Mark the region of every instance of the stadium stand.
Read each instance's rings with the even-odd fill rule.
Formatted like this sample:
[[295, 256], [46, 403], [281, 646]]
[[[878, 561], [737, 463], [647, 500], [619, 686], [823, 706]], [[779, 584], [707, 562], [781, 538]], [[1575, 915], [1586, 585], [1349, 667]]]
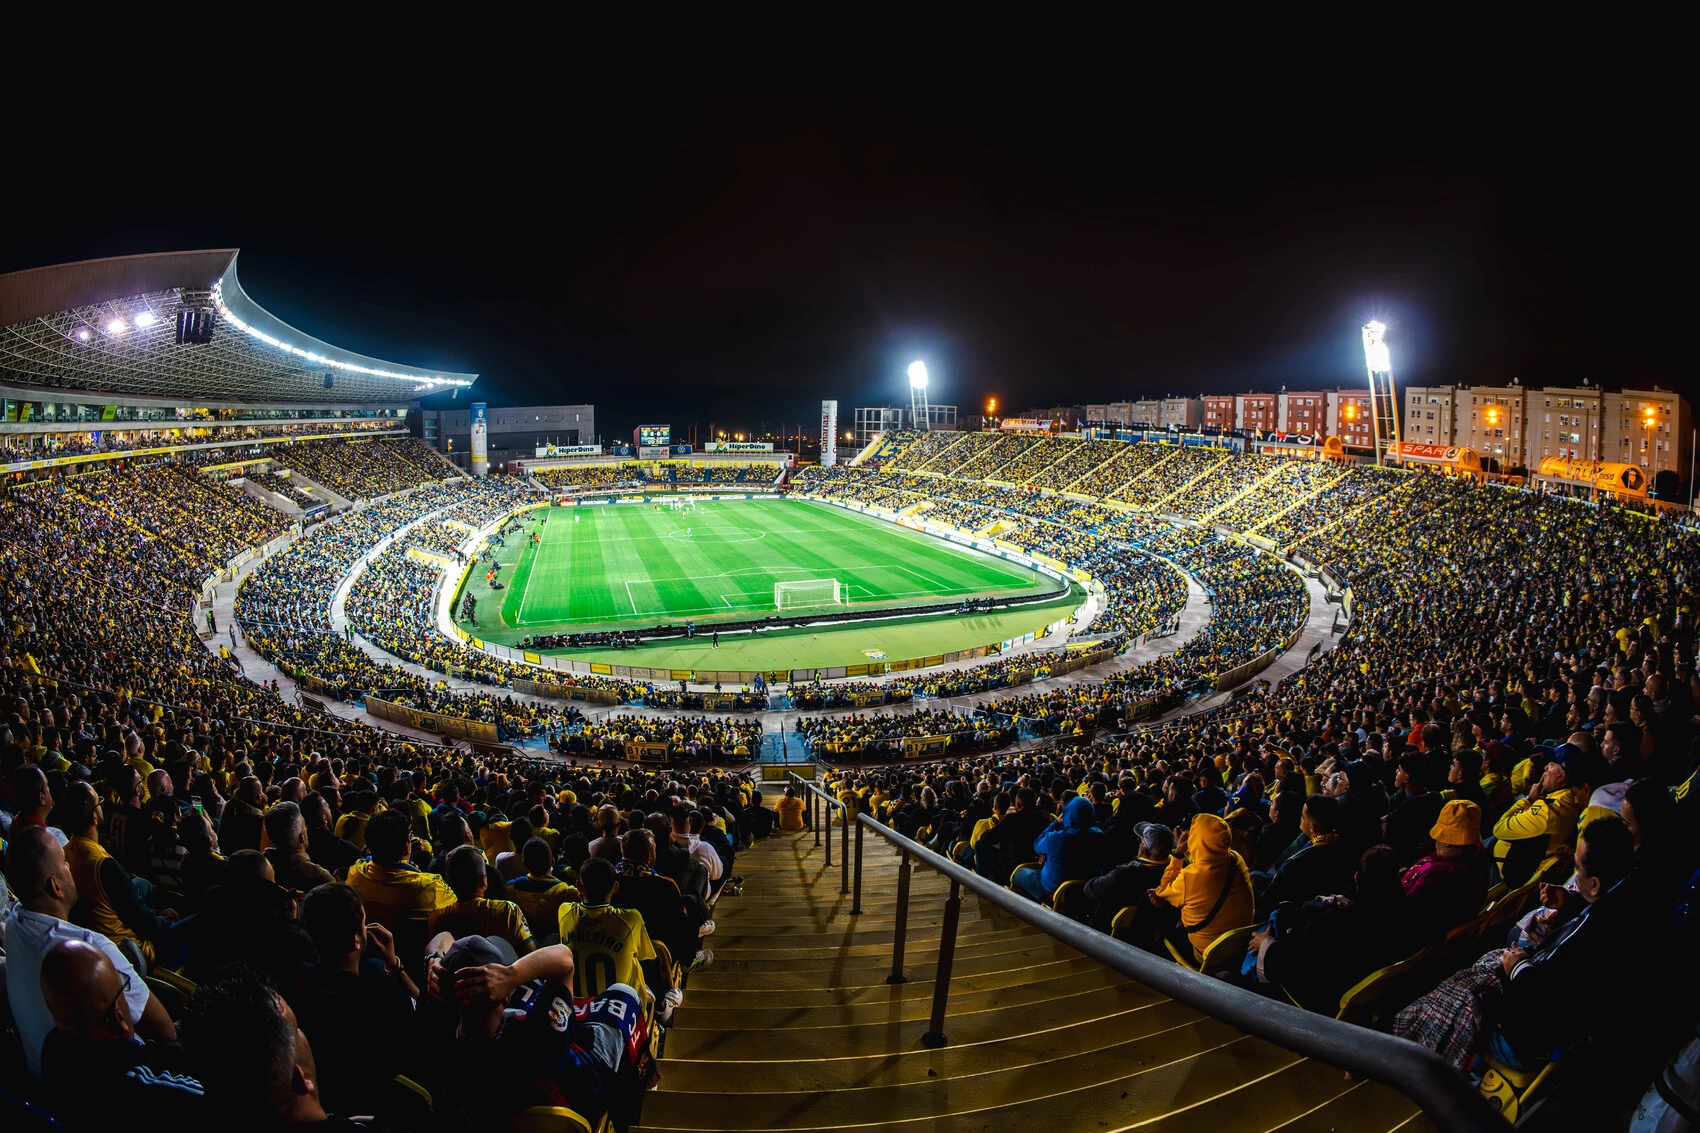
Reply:
[[292, 469], [352, 500], [379, 498], [433, 479], [439, 480], [458, 472], [433, 451], [415, 439], [370, 441], [370, 448], [353, 447], [341, 442], [310, 442], [290, 448], [286, 455]]
[[[776, 802], [743, 772], [684, 765], [751, 760], [762, 746], [761, 702], [710, 716], [673, 689], [597, 676], [593, 685], [628, 706], [598, 714], [515, 694], [518, 666], [439, 635], [429, 603], [464, 534], [541, 498], [522, 480], [463, 478], [418, 442], [391, 438], [289, 444], [286, 466], [363, 506], [298, 535], [245, 576], [237, 606], [243, 638], [309, 692], [356, 702], [372, 693], [554, 749], [445, 745], [327, 713], [245, 675], [200, 622], [207, 579], [292, 530], [287, 518], [175, 453], [14, 478], [0, 507], [0, 698], [7, 1041], [0, 1087], [19, 1127], [111, 1125], [122, 1104], [190, 1128], [372, 1114], [395, 1128], [426, 1122], [520, 1129], [1021, 1128], [1484, 1129], [1537, 1114], [1547, 1128], [1616, 1129], [1693, 1035], [1696, 698], [1693, 621], [1700, 556], [1692, 529], [1652, 515], [1462, 479], [1159, 445], [971, 434], [890, 435], [865, 466], [799, 474], [795, 492], [983, 523], [1103, 583], [1102, 652], [1110, 656], [1175, 615], [1188, 578], [1210, 597], [1210, 621], [1156, 660], [1051, 680], [1072, 658], [1060, 645], [955, 668], [793, 688], [789, 731], [829, 767]], [[0, 280], [9, 354], [112, 396], [320, 395], [237, 330], [161, 386], [166, 343], [143, 335], [125, 365], [75, 355], [76, 302], [19, 316], [17, 289]], [[1226, 698], [1216, 680], [1296, 641], [1312, 595], [1291, 565], [1216, 527], [1261, 535], [1316, 566], [1351, 605], [1334, 648]], [[167, 311], [217, 282], [243, 319], [230, 257], [107, 268]], [[500, 1033], [502, 1050], [551, 1040], [554, 1067], [492, 1091], [474, 1036]], [[422, 381], [353, 371], [356, 395], [381, 401]], [[1203, 695], [1202, 709], [1135, 725], [1134, 705]], [[350, 573], [350, 632], [335, 629], [334, 593]], [[51, 317], [64, 344], [30, 337]], [[613, 765], [638, 754], [673, 766]]]

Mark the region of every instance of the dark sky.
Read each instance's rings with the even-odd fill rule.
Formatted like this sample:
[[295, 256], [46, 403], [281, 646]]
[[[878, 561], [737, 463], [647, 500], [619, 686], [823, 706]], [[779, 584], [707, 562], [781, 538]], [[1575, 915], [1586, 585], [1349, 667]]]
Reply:
[[1693, 197], [1674, 71], [1667, 90], [1654, 64], [1629, 84], [1555, 63], [1537, 74], [1494, 57], [1392, 68], [1371, 85], [1351, 62], [1150, 75], [1151, 47], [1136, 60], [1068, 86], [999, 65], [948, 74], [895, 58], [873, 66], [816, 60], [708, 69], [681, 58], [625, 83], [509, 88], [487, 82], [351, 92], [337, 109], [292, 110], [292, 99], [243, 111], [246, 130], [214, 129], [205, 144], [166, 145], [116, 132], [9, 178], [0, 271], [101, 255], [227, 245], [243, 248], [242, 279], [252, 297], [294, 325], [337, 344], [404, 363], [480, 372], [477, 394], [495, 405], [592, 401], [605, 437], [643, 421], [810, 422], [824, 396], [850, 408], [906, 398], [905, 364], [919, 356], [932, 367], [935, 400], [973, 409], [995, 394], [1004, 409], [1155, 394], [1360, 383], [1359, 326], [1371, 316], [1387, 320], [1399, 382], [1692, 383]]

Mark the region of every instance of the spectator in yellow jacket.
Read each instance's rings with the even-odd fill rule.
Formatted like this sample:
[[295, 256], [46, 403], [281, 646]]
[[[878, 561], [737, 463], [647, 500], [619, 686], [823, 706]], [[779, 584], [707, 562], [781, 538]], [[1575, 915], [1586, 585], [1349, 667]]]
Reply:
[[1567, 743], [1552, 750], [1538, 781], [1530, 788], [1528, 796], [1515, 802], [1494, 825], [1492, 854], [1501, 880], [1513, 886], [1521, 885], [1532, 876], [1542, 859], [1558, 847], [1574, 841], [1577, 821], [1595, 786], [1604, 781], [1606, 774], [1602, 757]]
[[1176, 844], [1154, 899], [1181, 909], [1179, 930], [1187, 935], [1198, 959], [1211, 943], [1224, 932], [1253, 923], [1255, 904], [1249, 873], [1241, 857], [1231, 849], [1231, 832], [1225, 820], [1213, 814], [1199, 814], [1178, 834]]
[[805, 809], [804, 801], [797, 797], [793, 787], [785, 787], [783, 796], [776, 805], [779, 829], [789, 831], [798, 831], [804, 828], [803, 814]]

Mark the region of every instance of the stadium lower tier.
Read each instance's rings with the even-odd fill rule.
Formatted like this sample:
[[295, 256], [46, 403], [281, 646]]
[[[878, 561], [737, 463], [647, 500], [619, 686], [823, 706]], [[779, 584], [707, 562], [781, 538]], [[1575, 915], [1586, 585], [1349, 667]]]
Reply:
[[[311, 529], [246, 574], [238, 605], [243, 637], [301, 687], [537, 741], [587, 761], [639, 754], [679, 770], [574, 766], [525, 750], [462, 751], [310, 710], [227, 663], [198, 603], [223, 554], [280, 530], [280, 520], [201, 473], [156, 465], [11, 487], [0, 512], [7, 879], [20, 904], [5, 916], [13, 1074], [31, 1101], [74, 1107], [76, 1090], [55, 1093], [49, 1015], [31, 1007], [44, 921], [70, 921], [105, 938], [78, 1009], [96, 1040], [115, 1017], [151, 1040], [182, 1032], [186, 1058], [222, 1090], [243, 1078], [256, 1035], [288, 1035], [287, 1002], [320, 1056], [320, 1087], [332, 1110], [414, 1121], [424, 1091], [440, 1116], [463, 1111], [452, 1080], [410, 1056], [457, 1042], [429, 994], [395, 996], [394, 1042], [372, 1042], [379, 1020], [329, 1013], [302, 973], [330, 980], [367, 930], [391, 967], [426, 987], [428, 933], [501, 938], [559, 981], [563, 1025], [572, 999], [607, 999], [613, 974], [634, 991], [631, 1076], [574, 1084], [553, 1100], [654, 1128], [995, 1128], [1041, 1121], [1067, 1128], [1487, 1128], [1474, 1115], [1546, 1107], [1555, 1128], [1615, 1129], [1693, 1031], [1694, 780], [1699, 694], [1693, 624], [1700, 560], [1690, 528], [1608, 506], [1422, 474], [1292, 467], [1158, 445], [1086, 450], [1063, 438], [934, 437], [894, 445], [889, 466], [801, 474], [793, 490], [927, 516], [1049, 557], [1101, 580], [1120, 646], [1158, 621], [1183, 574], [1210, 597], [1211, 619], [1185, 646], [1143, 665], [1046, 681], [1071, 659], [1055, 648], [950, 670], [793, 687], [790, 731], [820, 757], [882, 764], [824, 775], [831, 797], [998, 888], [997, 912], [951, 896], [936, 872], [910, 880], [910, 979], [953, 960], [940, 997], [892, 982], [901, 860], [866, 846], [861, 893], [800, 834], [801, 799], [763, 808], [737, 775], [681, 768], [687, 760], [750, 760], [772, 717], [656, 681], [553, 672], [488, 656], [438, 628], [432, 594], [457, 572], [455, 538], [494, 526], [524, 540], [508, 516], [538, 497], [523, 481], [435, 480], [443, 467], [396, 458], [371, 480], [357, 453], [329, 454], [312, 480], [403, 489]], [[1128, 705], [1188, 693], [1288, 644], [1309, 606], [1300, 576], [1274, 555], [1215, 529], [1223, 519], [1321, 565], [1351, 593], [1351, 623], [1332, 652], [1213, 709], [1130, 730]], [[1218, 979], [1140, 979], [1085, 957], [1043, 912]], [[1326, 1015], [1385, 1038], [1390, 1060], [1294, 1053]], [[651, 933], [653, 961], [597, 950], [601, 928]], [[512, 685], [541, 675], [599, 701], [517, 696]], [[671, 882], [677, 904], [637, 908], [651, 867]], [[305, 930], [275, 902], [279, 884], [309, 892]], [[1418, 1068], [1393, 1092], [1340, 1072], [1384, 1073], [1396, 1063]], [[580, 961], [570, 971], [546, 943], [551, 924]], [[265, 972], [273, 986], [221, 971], [233, 959]], [[691, 716], [657, 718], [619, 705], [679, 706]]]

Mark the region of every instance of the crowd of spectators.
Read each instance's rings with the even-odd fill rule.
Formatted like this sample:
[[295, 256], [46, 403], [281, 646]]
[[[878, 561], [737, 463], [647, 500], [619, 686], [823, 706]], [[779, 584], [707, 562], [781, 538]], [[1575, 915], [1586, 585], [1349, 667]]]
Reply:
[[[1382, 1017], [1468, 1072], [1492, 1062], [1524, 1073], [1591, 1033], [1596, 1055], [1621, 1060], [1667, 1043], [1693, 1002], [1682, 964], [1621, 960], [1651, 940], [1679, 958], [1694, 942], [1671, 914], [1695, 865], [1692, 780], [1700, 689], [1692, 627], [1700, 554], [1687, 528], [1606, 506], [1420, 474], [1378, 494], [1356, 469], [1343, 478], [1351, 506], [1295, 543], [1353, 592], [1354, 618], [1335, 650], [1215, 710], [1133, 732], [1121, 714], [1138, 693], [1206, 678], [1287, 640], [1309, 606], [1296, 573], [1215, 533], [1121, 516], [1084, 531], [1107, 545], [1175, 561], [1213, 595], [1212, 622], [1181, 651], [1113, 678], [1000, 694], [970, 714], [937, 707], [801, 718], [796, 729], [817, 751], [870, 761], [905, 756], [904, 741], [948, 737], [944, 762], [844, 772], [833, 786], [870, 812], [1014, 887], [1158, 952], [1216, 966], [1248, 988], [1328, 1011], [1362, 975], [1408, 957], [1423, 976]], [[215, 1076], [238, 1072], [207, 1037], [230, 996], [216, 965], [241, 958], [272, 982], [242, 1013], [283, 1012], [304, 966], [343, 975], [350, 940], [391, 971], [417, 962], [410, 1003], [425, 1003], [433, 973], [418, 939], [402, 947], [398, 910], [423, 899], [521, 950], [540, 941], [491, 894], [506, 862], [516, 894], [607, 896], [588, 835], [619, 840], [622, 860], [653, 869], [640, 829], [660, 828], [709, 873], [694, 841], [759, 823], [744, 789], [721, 776], [698, 781], [489, 759], [433, 747], [296, 707], [204, 648], [191, 615], [210, 534], [187, 523], [228, 501], [185, 469], [146, 469], [13, 489], [0, 509], [0, 589], [7, 602], [0, 661], [7, 878], [24, 911], [8, 919], [8, 975], [91, 965], [103, 988], [151, 963], [203, 974], [218, 994], [185, 1014], [185, 1056]], [[308, 675], [347, 663], [328, 624], [329, 591], [350, 566], [403, 523], [496, 489], [457, 480], [358, 510], [276, 556], [243, 588], [243, 630]], [[493, 691], [459, 695], [412, 676], [394, 694], [422, 707], [531, 728], [551, 710]], [[751, 721], [615, 721], [603, 744], [641, 735], [688, 752], [749, 745]], [[76, 999], [38, 986], [10, 1003], [42, 1075], [54, 1065], [46, 1032], [76, 1032]], [[174, 1033], [166, 1008], [134, 983], [101, 1001], [147, 1039]], [[301, 920], [277, 892], [322, 893], [309, 864], [347, 882]], [[385, 1078], [354, 1052], [333, 1060], [350, 1092]], [[990, 756], [1030, 722], [1066, 743]], [[588, 725], [569, 710], [543, 729], [569, 747]], [[1155, 478], [1187, 485], [1192, 454], [1171, 452]], [[447, 860], [462, 841], [484, 852], [475, 869]], [[158, 488], [142, 501], [125, 482], [146, 473]], [[670, 980], [659, 970], [646, 982], [664, 1008]], [[271, 1096], [223, 1096], [232, 1114]], [[678, 892], [703, 880], [687, 860]], [[323, 1041], [358, 1031], [338, 1019]], [[1236, 929], [1235, 949], [1205, 953]], [[1608, 972], [1614, 993], [1592, 995]]]
[[671, 482], [681, 485], [734, 485], [748, 478], [752, 483], [769, 484], [778, 471], [777, 467], [739, 466], [730, 466], [722, 464], [676, 464], [668, 466]]
[[288, 529], [290, 518], [231, 484], [219, 482], [180, 464], [170, 462], [118, 470], [108, 470], [70, 479], [71, 490], [116, 517], [162, 539], [169, 540], [208, 563], [221, 567], [244, 550], [266, 543]]
[[[327, 420], [323, 422], [270, 425], [222, 425], [215, 422], [192, 421], [174, 422], [168, 428], [165, 422], [119, 423], [133, 427], [116, 430], [109, 427], [96, 431], [77, 433], [8, 434], [0, 437], [0, 463], [50, 459], [192, 445], [240, 446], [261, 440], [300, 435], [357, 434], [396, 427], [394, 422]], [[183, 462], [193, 464], [228, 462], [232, 458], [226, 448], [210, 450], [189, 450], [176, 454]]]
[[1194, 484], [1213, 484], [1218, 474], [1233, 463], [1233, 455], [1229, 450], [1198, 446], [1184, 447], [1176, 451], [1165, 446], [1141, 444], [1129, 447], [1150, 450], [1145, 456], [1145, 467], [1137, 471], [1133, 477], [1110, 490], [1107, 498], [1149, 510], [1166, 510], [1166, 502]]
[[1265, 478], [1295, 463], [1284, 458], [1264, 455], [1247, 455], [1207, 462], [1204, 472], [1190, 481], [1179, 481], [1182, 471], [1165, 466], [1164, 480], [1174, 488], [1168, 497], [1154, 501], [1152, 506], [1166, 513], [1202, 520], [1227, 504]]
[[602, 463], [598, 464], [568, 465], [536, 470], [530, 474], [538, 483], [550, 490], [568, 489], [608, 489], [641, 487], [650, 482], [650, 465], [635, 463]]
[[[978, 434], [968, 434], [938, 431], [930, 431], [917, 435], [913, 441], [881, 465], [883, 470], [891, 472], [907, 472], [919, 469], [960, 444], [973, 446], [979, 443]], [[971, 446], [967, 451], [974, 451]]]
[[815, 756], [856, 760], [873, 760], [902, 756], [905, 739], [943, 738], [945, 751], [961, 747], [986, 748], [1000, 747], [1014, 737], [1014, 732], [989, 717], [968, 715], [941, 708], [924, 708], [897, 714], [885, 711], [839, 716], [800, 717], [794, 727]]
[[291, 469], [351, 500], [374, 499], [456, 474], [454, 468], [420, 440], [411, 437], [399, 439], [377, 439], [367, 442], [350, 443], [340, 440], [306, 442], [289, 446], [275, 455]]
[[761, 749], [763, 727], [759, 718], [709, 717], [647, 717], [623, 712], [587, 722], [562, 734], [556, 746], [565, 755], [598, 758], [637, 758], [626, 746], [633, 743], [665, 744], [669, 762], [692, 761], [746, 762]]
[[87, 696], [7, 670], [0, 678], [11, 715], [0, 731], [5, 879], [0, 906], [10, 1028], [7, 1115], [22, 1128], [90, 1129], [111, 1123], [114, 1107], [182, 1128], [326, 1124], [326, 1115], [363, 1115], [385, 1127], [492, 1128], [535, 1106], [568, 1106], [590, 1122], [630, 1126], [656, 1076], [652, 1054], [683, 995], [680, 973], [713, 964], [711, 903], [740, 893], [735, 857], [777, 824], [747, 776], [591, 768], [555, 761], [489, 757], [397, 741], [367, 728], [313, 732], [243, 714], [274, 711], [272, 702], [166, 707], [128, 694]]
[[1328, 488], [1288, 506], [1252, 528], [1255, 533], [1273, 541], [1282, 548], [1287, 548], [1354, 513], [1360, 508], [1410, 482], [1411, 477], [1396, 470], [1367, 467], [1355, 470], [1330, 484]]
[[1230, 503], [1217, 509], [1209, 518], [1211, 523], [1240, 531], [1256, 530], [1264, 521], [1303, 500], [1311, 498], [1347, 473], [1341, 466], [1321, 460], [1287, 460]]

